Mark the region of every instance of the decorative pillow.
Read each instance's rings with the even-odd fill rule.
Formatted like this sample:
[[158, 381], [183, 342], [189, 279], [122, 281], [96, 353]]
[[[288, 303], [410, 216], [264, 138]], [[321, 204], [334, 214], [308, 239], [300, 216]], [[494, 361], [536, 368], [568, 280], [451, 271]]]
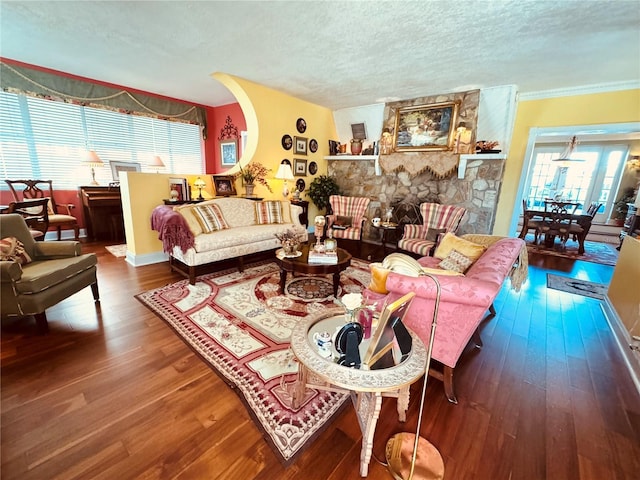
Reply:
[[29, 264], [32, 260], [25, 250], [22, 242], [15, 237], [7, 237], [0, 240], [0, 260], [5, 261], [14, 261], [20, 264]]
[[397, 253], [393, 253], [384, 258], [382, 262], [382, 267], [397, 273], [409, 276], [416, 277], [420, 276], [423, 272], [423, 267], [413, 258], [405, 254]]
[[283, 223], [282, 204], [280, 201], [265, 201], [261, 202], [255, 202], [256, 224], [279, 224]]
[[193, 207], [192, 212], [194, 216], [200, 224], [203, 233], [209, 233], [220, 230], [229, 228], [218, 205], [212, 204], [200, 205]]
[[376, 293], [385, 294], [389, 293], [386, 287], [386, 281], [390, 270], [383, 267], [381, 263], [371, 263], [370, 266], [371, 275], [371, 279], [368, 289]]
[[447, 257], [452, 250], [456, 250], [465, 256], [475, 261], [485, 252], [486, 247], [458, 237], [449, 231], [441, 241], [434, 253], [434, 257], [443, 260]]
[[473, 264], [473, 260], [466, 256], [456, 250], [452, 250], [445, 259], [440, 262], [438, 266], [443, 269], [456, 272], [463, 273]]
[[352, 225], [353, 220], [351, 216], [342, 216], [338, 215], [334, 221], [332, 225], [333, 228], [341, 229], [345, 229], [351, 227]]
[[202, 227], [200, 223], [194, 214], [193, 209], [196, 208], [190, 205], [186, 206], [174, 207], [174, 211], [175, 211], [182, 215], [190, 230], [195, 237], [203, 232]]
[[438, 236], [446, 232], [446, 228], [439, 229], [433, 228], [427, 228], [425, 236], [426, 241], [438, 242]]

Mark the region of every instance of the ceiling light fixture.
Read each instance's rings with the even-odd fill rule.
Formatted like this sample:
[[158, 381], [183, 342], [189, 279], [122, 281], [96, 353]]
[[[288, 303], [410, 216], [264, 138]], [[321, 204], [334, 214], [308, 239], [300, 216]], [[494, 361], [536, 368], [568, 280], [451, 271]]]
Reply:
[[[576, 136], [574, 135], [570, 140], [568, 145], [559, 158], [554, 159], [551, 161], [558, 162], [583, 162], [585, 159], [575, 158], [571, 158], [571, 154], [572, 155], [577, 145], [578, 141]], [[568, 166], [567, 164], [562, 166]]]

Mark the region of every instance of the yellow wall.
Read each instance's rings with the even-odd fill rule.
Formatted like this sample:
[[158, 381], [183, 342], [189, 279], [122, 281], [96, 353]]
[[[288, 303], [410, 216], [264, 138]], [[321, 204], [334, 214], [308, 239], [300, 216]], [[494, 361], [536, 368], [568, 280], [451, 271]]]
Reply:
[[607, 295], [612, 304], [625, 327], [632, 335], [640, 336], [640, 290], [637, 285], [640, 285], [640, 239], [627, 237], [623, 243], [610, 285], [609, 286]]
[[169, 178], [186, 178], [192, 189], [192, 196], [198, 196], [198, 189], [193, 187], [194, 181], [200, 176], [207, 184], [203, 192], [203, 198], [210, 198], [213, 192], [213, 188], [211, 175], [170, 174], [126, 172], [121, 177], [121, 189], [127, 248], [128, 254], [138, 256], [162, 252], [162, 244], [158, 237], [158, 232], [151, 230], [150, 220], [153, 209], [157, 206], [163, 204], [163, 200], [170, 197]]
[[[242, 78], [218, 72], [212, 76], [227, 87], [238, 100], [246, 119], [248, 136], [247, 149], [241, 160], [242, 166], [253, 159], [272, 169], [274, 177], [281, 161], [286, 158], [293, 164], [293, 158], [307, 159], [307, 167], [312, 160], [318, 164], [318, 171], [315, 176], [298, 177], [304, 179], [307, 187], [316, 176], [327, 173], [327, 163], [323, 157], [329, 155], [328, 140], [336, 138], [336, 130], [333, 118], [333, 112], [329, 109], [288, 95]], [[307, 155], [294, 155], [292, 150], [284, 150], [280, 142], [284, 134], [317, 140], [319, 147], [316, 153], [307, 152]], [[265, 187], [258, 185], [255, 190], [255, 195], [267, 198], [282, 198], [283, 180], [267, 180], [274, 193], [270, 194]], [[303, 133], [297, 133], [296, 120], [301, 117], [305, 119], [308, 129]], [[317, 213], [316, 207], [310, 201], [308, 218], [312, 219]], [[242, 195], [243, 189], [238, 179], [236, 186], [238, 193]], [[289, 181], [289, 187], [292, 191], [296, 180]], [[304, 191], [300, 198], [308, 201]]]
[[591, 125], [632, 122], [640, 121], [640, 89], [612, 92], [525, 101], [519, 101], [510, 150], [505, 166], [505, 173], [496, 214], [496, 219], [493, 233], [497, 235], [508, 235], [510, 222], [514, 213], [515, 201], [528, 141], [530, 129], [559, 126]]

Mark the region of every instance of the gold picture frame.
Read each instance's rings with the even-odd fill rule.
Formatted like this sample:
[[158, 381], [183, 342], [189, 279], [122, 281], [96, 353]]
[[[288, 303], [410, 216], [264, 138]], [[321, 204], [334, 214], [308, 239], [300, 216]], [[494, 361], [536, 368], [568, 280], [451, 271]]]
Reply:
[[430, 151], [444, 151], [452, 149], [455, 136], [455, 131], [460, 101], [397, 108], [396, 113], [393, 140], [393, 149], [397, 152]]
[[216, 196], [233, 196], [237, 195], [235, 187], [235, 180], [234, 176], [226, 175], [213, 175], [212, 179]]

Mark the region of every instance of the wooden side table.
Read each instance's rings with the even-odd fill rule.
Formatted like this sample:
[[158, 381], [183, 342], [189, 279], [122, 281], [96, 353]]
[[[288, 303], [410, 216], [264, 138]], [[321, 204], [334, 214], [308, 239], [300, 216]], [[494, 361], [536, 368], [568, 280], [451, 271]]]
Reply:
[[300, 200], [291, 200], [290, 202], [292, 205], [296, 205], [302, 207], [303, 211], [301, 215], [300, 213], [299, 219], [301, 224], [305, 225], [305, 227], [308, 227], [309, 222], [308, 221], [308, 209], [309, 203], [308, 201]]
[[[388, 233], [392, 232], [396, 233], [398, 229], [398, 224], [390, 222], [384, 222], [377, 225], [371, 224], [374, 229], [381, 232], [381, 241], [383, 249], [383, 255], [386, 255], [386, 249]], [[396, 247], [391, 251], [397, 251], [397, 238], [394, 238]]]
[[[427, 352], [423, 343], [412, 331], [412, 350], [403, 362], [393, 367], [378, 370], [355, 369], [336, 364], [334, 358], [325, 358], [320, 355], [313, 341], [314, 333], [324, 331], [333, 332], [344, 324], [344, 314], [325, 318], [313, 318], [294, 327], [291, 339], [292, 350], [299, 361], [298, 379], [293, 387], [292, 395], [294, 409], [304, 397], [305, 388], [316, 388], [338, 392], [349, 393], [354, 407], [363, 436], [361, 452], [360, 475], [366, 478], [373, 447], [373, 440], [382, 402], [382, 397], [396, 397], [399, 421], [405, 422], [409, 401], [409, 386], [425, 373]], [[363, 340], [360, 345], [361, 359], [368, 348], [368, 340]], [[334, 357], [338, 354], [333, 350]]]

